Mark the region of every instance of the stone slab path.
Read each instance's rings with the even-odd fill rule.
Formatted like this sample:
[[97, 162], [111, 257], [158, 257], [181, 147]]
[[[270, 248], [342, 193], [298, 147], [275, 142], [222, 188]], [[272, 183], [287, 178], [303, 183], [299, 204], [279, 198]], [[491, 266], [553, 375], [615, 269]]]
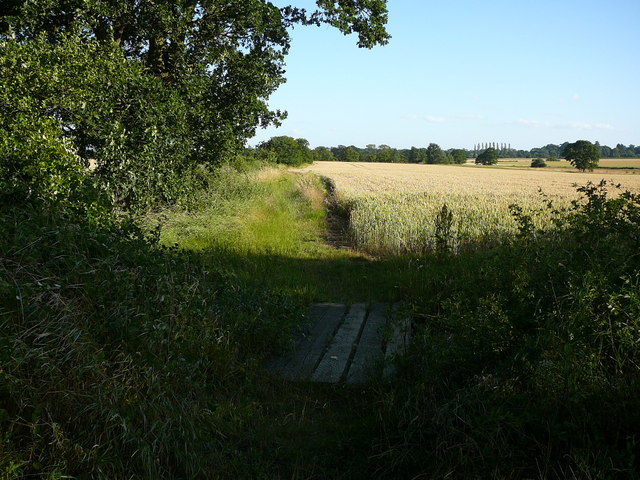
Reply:
[[410, 339], [410, 320], [398, 317], [398, 304], [378, 303], [368, 305], [364, 303], [355, 303], [349, 306], [332, 303], [313, 304], [309, 317], [309, 321], [297, 339], [294, 348], [285, 356], [272, 360], [268, 365], [268, 369], [286, 380], [332, 383], [363, 384], [370, 380], [372, 376], [381, 374], [386, 377], [394, 373], [393, 358], [403, 353]]

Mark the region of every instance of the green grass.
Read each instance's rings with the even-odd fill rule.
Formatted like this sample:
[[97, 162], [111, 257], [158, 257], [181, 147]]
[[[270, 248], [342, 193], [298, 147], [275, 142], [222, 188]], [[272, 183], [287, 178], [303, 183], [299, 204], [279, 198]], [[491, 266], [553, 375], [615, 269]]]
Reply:
[[[590, 201], [551, 233], [526, 229], [526, 218], [519, 238], [473, 253], [373, 258], [327, 245], [323, 236], [327, 224], [322, 187], [317, 179], [284, 172], [242, 174], [224, 169], [213, 176], [196, 209], [165, 211], [147, 219], [148, 233], [160, 222], [161, 247], [136, 226], [125, 221], [101, 226], [50, 212], [4, 208], [0, 212], [0, 478], [126, 478], [303, 479], [440, 478], [637, 478], [640, 422], [639, 383], [640, 282], [637, 249], [640, 233], [640, 198], [632, 195], [609, 200], [598, 186], [584, 190]], [[263, 360], [286, 347], [289, 334], [305, 317], [310, 301], [388, 300], [402, 299], [411, 309], [415, 326], [413, 345], [393, 381], [358, 387], [287, 383], [268, 374]]]
[[348, 249], [336, 249], [325, 241], [327, 225], [323, 186], [315, 176], [280, 172], [261, 182], [250, 175], [236, 180], [245, 184], [238, 195], [230, 195], [225, 202], [208, 199], [203, 200], [205, 207], [194, 213], [174, 212], [164, 216], [161, 238], [162, 243], [198, 252], [205, 263], [232, 273], [237, 280], [245, 285], [259, 286], [299, 296], [309, 303], [313, 301], [392, 301], [398, 299], [403, 267], [407, 261], [399, 258], [374, 259]]

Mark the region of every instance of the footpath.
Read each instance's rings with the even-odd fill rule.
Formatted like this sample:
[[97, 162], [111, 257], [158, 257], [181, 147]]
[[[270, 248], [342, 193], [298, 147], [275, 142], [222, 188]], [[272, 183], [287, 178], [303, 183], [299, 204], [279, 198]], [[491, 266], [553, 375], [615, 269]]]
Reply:
[[410, 340], [411, 328], [410, 320], [400, 316], [399, 304], [377, 303], [369, 305], [365, 303], [356, 303], [349, 305], [330, 303], [313, 304], [308, 320], [302, 327], [293, 347], [286, 356], [272, 359], [267, 366], [273, 373], [289, 381], [304, 381], [328, 383], [364, 384], [377, 376], [390, 377], [395, 371], [394, 362], [397, 357], [403, 354]]

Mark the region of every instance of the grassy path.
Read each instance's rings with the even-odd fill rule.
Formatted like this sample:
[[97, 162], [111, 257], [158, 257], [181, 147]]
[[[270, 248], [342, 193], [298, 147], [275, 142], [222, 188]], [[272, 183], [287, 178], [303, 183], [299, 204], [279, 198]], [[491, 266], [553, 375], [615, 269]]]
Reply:
[[254, 185], [251, 180], [234, 178], [234, 182], [246, 182], [245, 194], [240, 194], [227, 200], [225, 205], [213, 198], [210, 205], [193, 214], [175, 213], [166, 220], [162, 232], [162, 242], [201, 252], [215, 268], [230, 270], [242, 284], [262, 285], [270, 289], [296, 295], [307, 302], [396, 301], [400, 297], [399, 287], [402, 275], [402, 261], [373, 259], [353, 251], [336, 248], [326, 241], [327, 223], [323, 187], [315, 176], [307, 174], [292, 174], [277, 170], [266, 174]]
[[[356, 302], [397, 301], [401, 296], [403, 263], [396, 260], [376, 260], [347, 249], [336, 248], [326, 241], [327, 222], [324, 187], [315, 175], [273, 171], [261, 173], [257, 180], [228, 172], [222, 174], [215, 191], [226, 191], [223, 197], [203, 199], [204, 207], [193, 213], [176, 212], [165, 214], [161, 239], [163, 243], [195, 251], [209, 267], [232, 275], [237, 288], [253, 291], [261, 289], [277, 292], [300, 303], [303, 312], [314, 302], [339, 302], [349, 304]], [[370, 408], [373, 391], [381, 387], [377, 384], [355, 387], [324, 384], [290, 383], [258, 367], [247, 384], [236, 393], [236, 404], [229, 406], [229, 415], [220, 417], [230, 444], [238, 444], [238, 450], [230, 455], [221, 478], [301, 478], [370, 478], [367, 467], [368, 459], [376, 450], [373, 439], [379, 438], [378, 411]], [[253, 352], [259, 357], [268, 353]]]
[[[640, 237], [640, 198], [632, 195], [605, 201], [599, 186], [589, 192], [589, 202], [559, 233], [527, 236], [485, 251], [398, 259], [373, 259], [326, 244], [324, 194], [318, 179], [275, 170], [246, 175], [220, 169], [208, 182], [212, 186], [190, 213], [177, 210], [158, 214], [162, 243], [180, 248], [160, 248], [133, 224], [98, 225], [47, 213], [8, 211], [0, 222], [0, 478], [386, 479], [397, 478], [638, 478], [639, 384], [640, 280], [637, 250]], [[287, 382], [265, 370], [265, 359], [288, 345], [290, 332], [308, 317], [310, 303], [324, 300], [344, 304], [407, 300], [416, 329], [406, 359], [391, 382], [377, 381], [361, 386]]]

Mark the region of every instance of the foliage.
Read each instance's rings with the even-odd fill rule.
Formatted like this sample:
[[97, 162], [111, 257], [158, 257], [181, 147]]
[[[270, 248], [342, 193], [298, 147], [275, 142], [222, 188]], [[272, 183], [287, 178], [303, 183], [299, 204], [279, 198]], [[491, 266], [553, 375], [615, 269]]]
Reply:
[[314, 161], [335, 161], [335, 157], [332, 151], [326, 147], [321, 146], [317, 147], [313, 150], [313, 157]]
[[[96, 41], [79, 39], [73, 36], [61, 38], [57, 44], [40, 37], [23, 43], [7, 42], [0, 57], [4, 74], [0, 85], [7, 98], [0, 107], [1, 120], [4, 132], [10, 134], [9, 143], [3, 143], [5, 168], [10, 169], [15, 188], [45, 188], [48, 182], [72, 185], [77, 184], [79, 174], [85, 183], [102, 192], [102, 198], [120, 206], [142, 208], [155, 201], [175, 202], [191, 186], [191, 142], [185, 134], [188, 105], [183, 104], [170, 86], [164, 87], [160, 80], [144, 74], [142, 65], [125, 59], [120, 51], [112, 45], [102, 45]], [[54, 172], [39, 168], [40, 181], [31, 182], [27, 179], [35, 163], [54, 165], [62, 153], [73, 159], [77, 174]], [[58, 153], [37, 148], [36, 138], [57, 145]]]
[[398, 380], [382, 417], [385, 436], [380, 441], [379, 476], [410, 478], [420, 475], [436, 478], [635, 478], [638, 470], [637, 433], [640, 423], [638, 395], [640, 359], [636, 341], [640, 332], [640, 308], [637, 243], [640, 233], [640, 195], [625, 192], [610, 199], [603, 183], [579, 188], [584, 196], [558, 224], [559, 230], [545, 232], [529, 228], [521, 239], [488, 252], [458, 257], [422, 258], [414, 262], [416, 276], [410, 287], [416, 321], [414, 350], [406, 362], [405, 376]]
[[[344, 3], [320, 2], [315, 13], [291, 6], [280, 8], [261, 0], [245, 0], [241, 2], [135, 2], [120, 0], [114, 2], [78, 1], [19, 0], [3, 6], [0, 30], [3, 99], [0, 121], [3, 128], [18, 128], [19, 121], [31, 132], [47, 129], [47, 141], [59, 156], [64, 150], [77, 157], [72, 163], [98, 165], [91, 177], [109, 200], [124, 209], [143, 209], [162, 202], [173, 203], [198, 185], [198, 170], [232, 159], [258, 128], [278, 123], [286, 114], [268, 109], [267, 99], [284, 80], [284, 59], [291, 43], [287, 29], [296, 24], [312, 25], [331, 24], [344, 33], [357, 33], [359, 45], [368, 48], [387, 42], [385, 0], [361, 0]], [[5, 139], [3, 147], [13, 151], [11, 164], [12, 187], [5, 188], [29, 190], [36, 180], [17, 166], [24, 160], [14, 160], [20, 149]], [[63, 166], [49, 172], [60, 177], [42, 179], [46, 185], [65, 183], [64, 172], [73, 173]], [[35, 161], [33, 150], [24, 162], [44, 162], [44, 156]], [[24, 175], [26, 184], [22, 186], [16, 184]]]
[[566, 145], [563, 151], [563, 157], [569, 161], [574, 167], [582, 171], [592, 170], [598, 165], [600, 154], [597, 147], [589, 141], [584, 140], [580, 140], [573, 143]]
[[300, 166], [304, 164], [312, 162], [312, 153], [308, 145], [308, 141], [304, 139], [294, 139], [288, 136], [273, 137], [269, 140], [260, 144], [257, 149], [258, 153], [267, 152], [272, 154], [276, 163], [294, 166]]
[[475, 162], [476, 164], [489, 165], [494, 165], [498, 163], [499, 154], [497, 150], [492, 147], [489, 147], [477, 156]]
[[[241, 456], [225, 438], [235, 431], [230, 418], [247, 416], [244, 391], [255, 382], [255, 365], [270, 353], [286, 345], [287, 332], [302, 315], [301, 299], [277, 289], [240, 281], [236, 272], [203, 262], [201, 255], [157, 245], [157, 232], [146, 233], [126, 220], [97, 226], [78, 215], [45, 214], [38, 208], [13, 208], [3, 203], [0, 211], [0, 473], [3, 478], [43, 477], [132, 478], [211, 478], [211, 472], [225, 476], [234, 458]], [[211, 196], [200, 201], [239, 205], [258, 194], [241, 175], [225, 170], [209, 180]]]
[[465, 150], [461, 149], [454, 149], [450, 151], [450, 153], [451, 157], [454, 164], [465, 164], [467, 160], [467, 156]]
[[442, 164], [447, 163], [447, 157], [440, 147], [434, 143], [430, 143], [426, 151], [426, 163], [431, 164]]
[[[398, 163], [412, 163], [416, 164], [427, 163], [427, 148], [413, 146], [409, 148], [399, 149], [384, 145], [368, 144], [364, 148], [352, 145], [348, 147], [341, 145], [334, 147], [319, 147], [315, 148], [321, 156], [316, 159], [328, 161], [334, 160], [345, 161], [345, 152], [347, 148], [353, 149], [356, 153], [350, 151], [350, 161]], [[505, 147], [498, 150], [499, 158], [545, 158], [549, 161], [558, 160], [568, 142], [558, 145], [549, 144], [543, 147], [537, 147], [530, 150], [518, 150]], [[614, 149], [606, 146], [601, 146], [596, 142], [603, 158], [633, 158], [640, 157], [640, 146], [631, 145], [627, 147], [620, 144]], [[458, 148], [446, 150], [443, 163], [465, 164], [468, 158], [472, 158], [482, 151]]]
[[531, 162], [531, 167], [538, 168], [542, 168], [548, 166], [543, 158], [533, 158]]

